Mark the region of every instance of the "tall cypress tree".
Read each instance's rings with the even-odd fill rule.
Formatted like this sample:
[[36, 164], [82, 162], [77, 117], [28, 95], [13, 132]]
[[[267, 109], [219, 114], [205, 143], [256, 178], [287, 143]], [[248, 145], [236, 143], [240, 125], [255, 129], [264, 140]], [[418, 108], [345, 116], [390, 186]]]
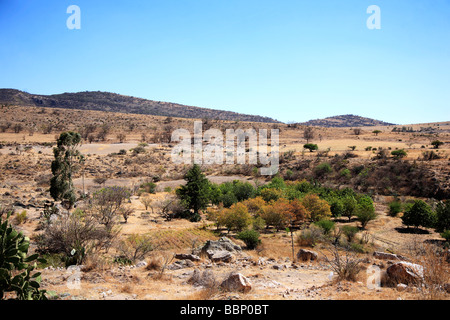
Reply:
[[196, 163], [187, 173], [184, 178], [188, 183], [177, 190], [177, 194], [183, 203], [188, 209], [192, 209], [194, 212], [193, 216], [191, 216], [191, 221], [199, 221], [200, 219], [199, 210], [207, 209], [206, 208], [210, 201], [210, 191], [211, 189], [209, 180], [206, 177], [201, 171], [200, 167]]
[[57, 141], [57, 147], [54, 148], [54, 160], [51, 165], [51, 168], [53, 176], [50, 182], [50, 193], [55, 201], [64, 201], [68, 209], [72, 208], [76, 200], [76, 195], [74, 190], [72, 177], [76, 160], [79, 158], [80, 154], [77, 148], [81, 141], [81, 134], [70, 131], [61, 134]]

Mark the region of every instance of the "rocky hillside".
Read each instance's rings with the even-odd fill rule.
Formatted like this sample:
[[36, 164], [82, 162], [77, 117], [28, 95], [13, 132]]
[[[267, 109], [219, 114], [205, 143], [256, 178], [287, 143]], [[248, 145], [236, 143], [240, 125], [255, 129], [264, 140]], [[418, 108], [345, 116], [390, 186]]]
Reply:
[[301, 123], [299, 125], [304, 125], [322, 127], [355, 127], [378, 126], [385, 126], [394, 125], [394, 124], [372, 119], [354, 115], [348, 114], [350, 115], [344, 115], [329, 117], [322, 119], [311, 120], [307, 122]]
[[173, 103], [149, 100], [107, 92], [89, 92], [67, 93], [51, 95], [36, 95], [13, 89], [0, 89], [0, 104], [41, 107], [72, 109], [104, 111], [173, 117], [190, 118], [204, 118], [220, 120], [241, 121], [273, 123], [280, 122], [271, 118], [254, 115], [249, 115], [226, 111], [189, 106]]

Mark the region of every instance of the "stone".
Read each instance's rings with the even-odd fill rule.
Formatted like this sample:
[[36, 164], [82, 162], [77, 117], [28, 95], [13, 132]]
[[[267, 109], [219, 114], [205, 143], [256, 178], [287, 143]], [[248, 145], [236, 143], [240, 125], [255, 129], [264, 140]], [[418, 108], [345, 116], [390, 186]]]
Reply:
[[382, 260], [393, 260], [400, 261], [405, 260], [407, 259], [399, 255], [395, 254], [382, 252], [377, 252], [377, 251], [373, 253], [374, 258]]
[[198, 256], [193, 254], [175, 254], [175, 258], [181, 260], [199, 261], [202, 259]]
[[239, 273], [232, 273], [222, 282], [220, 286], [224, 289], [228, 291], [236, 291], [245, 293], [249, 292], [252, 288], [252, 286], [250, 282], [246, 277]]
[[234, 260], [234, 255], [231, 253], [227, 251], [209, 251], [208, 249], [207, 253], [209, 258], [214, 262], [230, 262]]
[[300, 249], [297, 254], [297, 259], [301, 260], [302, 261], [310, 261], [317, 260], [318, 256], [318, 254], [312, 250]]
[[397, 283], [401, 283], [406, 284], [413, 283], [419, 281], [423, 278], [423, 266], [415, 264], [408, 262], [403, 261], [395, 263], [388, 267], [386, 271], [390, 279]]
[[140, 267], [144, 267], [147, 266], [147, 262], [143, 261], [139, 261], [135, 266], [138, 268]]

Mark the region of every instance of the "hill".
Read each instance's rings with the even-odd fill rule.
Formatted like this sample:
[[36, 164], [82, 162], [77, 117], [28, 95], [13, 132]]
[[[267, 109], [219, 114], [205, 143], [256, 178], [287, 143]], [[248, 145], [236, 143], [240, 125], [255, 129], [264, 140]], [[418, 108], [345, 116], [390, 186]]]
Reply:
[[241, 121], [274, 123], [278, 123], [279, 121], [266, 117], [198, 107], [168, 102], [155, 101], [112, 93], [99, 91], [91, 92], [66, 93], [51, 95], [39, 95], [27, 93], [16, 89], [0, 89], [0, 104], [40, 107], [70, 109], [104, 111], [125, 113], [187, 118], [205, 118], [219, 120]]
[[385, 122], [368, 118], [363, 117], [349, 114], [350, 115], [342, 115], [313, 120], [307, 121], [309, 122], [300, 123], [300, 125], [314, 126], [321, 127], [352, 127], [383, 126], [396, 125], [394, 124]]

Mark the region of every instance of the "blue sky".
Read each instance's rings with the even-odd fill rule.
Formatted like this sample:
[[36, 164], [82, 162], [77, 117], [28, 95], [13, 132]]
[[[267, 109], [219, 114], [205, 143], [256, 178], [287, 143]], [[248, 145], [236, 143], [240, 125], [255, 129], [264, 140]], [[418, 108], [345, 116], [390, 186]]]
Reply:
[[[14, 88], [38, 94], [86, 91], [106, 91], [156, 100], [272, 117], [284, 122], [299, 122], [341, 114], [355, 114], [400, 124], [450, 121], [450, 0], [388, 0], [318, 0], [312, 1], [290, 0], [168, 0], [93, 1], [75, 0], [68, 1], [0, 0], [0, 88]], [[81, 30], [69, 30], [66, 25], [68, 6], [75, 4], [81, 8]], [[381, 30], [368, 30], [366, 22], [370, 15], [366, 11], [371, 4], [381, 8]]]

